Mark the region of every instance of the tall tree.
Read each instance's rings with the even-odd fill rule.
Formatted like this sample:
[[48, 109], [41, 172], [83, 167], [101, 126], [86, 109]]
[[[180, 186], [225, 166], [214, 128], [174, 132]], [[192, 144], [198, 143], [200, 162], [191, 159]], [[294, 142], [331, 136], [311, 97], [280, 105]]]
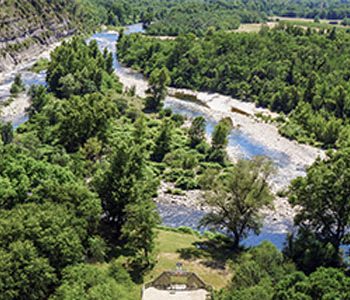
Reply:
[[192, 122], [190, 129], [189, 128], [190, 145], [193, 149], [195, 147], [205, 140], [205, 134], [206, 134], [205, 130], [206, 122], [204, 118], [205, 117], [200, 116], [198, 117], [196, 117]]
[[[318, 160], [308, 169], [306, 178], [298, 178], [292, 183], [290, 201], [292, 205], [300, 208], [295, 218], [295, 224], [300, 228], [299, 233], [310, 232], [318, 242], [320, 242], [323, 248], [332, 247], [333, 259], [327, 263], [336, 266], [341, 263], [340, 248], [341, 244], [350, 244], [350, 235], [348, 230], [350, 223], [350, 149], [346, 148], [337, 152], [332, 152], [327, 160]], [[326, 263], [319, 260], [320, 265]]]
[[156, 111], [162, 108], [163, 105], [162, 102], [165, 98], [167, 93], [167, 86], [168, 86], [170, 82], [170, 78], [168, 68], [164, 67], [160, 69], [155, 69], [151, 74], [149, 80], [149, 88], [147, 91], [149, 95], [146, 99], [146, 108], [147, 110]]
[[13, 138], [13, 130], [12, 123], [10, 122], [6, 122], [8, 123], [3, 124], [0, 122], [1, 137], [2, 141], [4, 144], [8, 144], [12, 142]]
[[30, 241], [26, 240], [27, 241], [17, 241], [10, 244], [7, 251], [0, 248], [0, 287], [1, 299], [6, 300], [21, 299], [36, 300], [47, 299], [47, 297], [53, 289], [55, 284], [57, 283], [57, 278], [53, 268], [49, 264], [48, 259], [43, 257], [39, 256], [37, 250]]
[[201, 221], [201, 226], [207, 226], [226, 231], [232, 236], [233, 242], [233, 249], [237, 249], [242, 239], [246, 237], [249, 232], [259, 233], [262, 226], [262, 217], [259, 211], [264, 207], [272, 205], [273, 196], [270, 191], [267, 181], [273, 172], [272, 164], [264, 158], [258, 157], [250, 161], [246, 160], [240, 160], [232, 168], [226, 176], [217, 178], [213, 184], [212, 190], [208, 191], [204, 202], [211, 207], [212, 211], [205, 216]]
[[167, 120], [165, 120], [162, 126], [160, 133], [155, 142], [155, 145], [151, 158], [153, 161], [160, 162], [164, 159], [165, 156], [171, 149], [173, 125], [171, 121]]
[[160, 220], [154, 203], [151, 197], [144, 199], [135, 203], [127, 205], [125, 209], [126, 217], [126, 221], [122, 229], [122, 237], [126, 242], [125, 248], [127, 249], [141, 267], [149, 268], [151, 261], [151, 253], [154, 249], [155, 243], [155, 227], [159, 224]]
[[227, 156], [226, 149], [225, 149], [228, 143], [228, 136], [232, 128], [232, 120], [229, 118], [224, 118], [216, 125], [212, 134], [212, 145], [211, 150], [209, 156], [209, 160], [223, 164], [225, 163]]
[[154, 193], [156, 189], [156, 182], [151, 171], [148, 167], [146, 162], [147, 154], [143, 144], [129, 137], [127, 141], [121, 137], [118, 137], [118, 141], [112, 157], [106, 170], [99, 174], [96, 178], [95, 185], [100, 196], [107, 221], [113, 225], [118, 235], [120, 231], [127, 219], [126, 210], [127, 205], [138, 203], [144, 199], [149, 199]]

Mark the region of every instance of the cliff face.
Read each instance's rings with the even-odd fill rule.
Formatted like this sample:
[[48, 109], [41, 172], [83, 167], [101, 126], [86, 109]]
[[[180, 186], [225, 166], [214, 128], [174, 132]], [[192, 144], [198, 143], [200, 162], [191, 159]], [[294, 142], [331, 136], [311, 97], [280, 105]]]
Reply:
[[74, 16], [76, 8], [75, 0], [0, 0], [0, 72], [9, 70], [22, 61], [32, 59], [48, 45], [66, 36], [73, 34], [77, 26], [76, 20]]

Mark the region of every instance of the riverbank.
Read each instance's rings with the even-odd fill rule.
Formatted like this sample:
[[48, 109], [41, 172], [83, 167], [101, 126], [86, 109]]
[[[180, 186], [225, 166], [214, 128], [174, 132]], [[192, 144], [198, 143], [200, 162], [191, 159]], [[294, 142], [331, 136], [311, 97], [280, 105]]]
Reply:
[[[166, 103], [174, 103], [201, 113], [208, 117], [218, 121], [224, 117], [230, 117], [234, 125], [241, 133], [257, 143], [271, 152], [275, 152], [279, 155], [286, 155], [283, 158], [284, 162], [276, 164], [276, 173], [269, 182], [272, 189], [275, 194], [282, 190], [287, 189], [291, 181], [299, 176], [305, 176], [307, 167], [311, 165], [318, 157], [325, 158], [324, 151], [308, 145], [300, 144], [294, 141], [281, 136], [276, 125], [265, 123], [255, 117], [256, 113], [261, 113], [274, 117], [278, 115], [265, 109], [258, 108], [252, 103], [243, 102], [233, 98], [215, 93], [195, 92], [184, 89], [179, 89], [169, 88], [169, 94], [173, 95], [177, 93], [195, 96], [202, 105], [188, 101], [181, 100], [171, 96], [167, 96]], [[287, 232], [292, 225], [295, 212], [285, 197], [276, 197], [273, 210], [267, 210], [261, 211], [265, 218], [264, 225], [279, 232]], [[165, 192], [169, 187], [169, 183], [163, 183], [159, 191], [159, 195], [156, 201], [162, 203], [173, 205], [179, 205], [190, 208], [194, 208], [200, 211], [207, 211], [207, 208], [202, 206], [201, 201], [204, 195], [198, 191], [191, 191], [187, 192], [183, 195], [172, 195]], [[119, 77], [125, 88], [135, 87], [136, 94], [141, 97], [145, 97], [146, 91], [148, 87], [148, 83], [142, 75], [130, 69], [122, 68], [115, 72]], [[229, 144], [228, 149], [228, 154], [233, 161], [242, 158], [242, 153], [237, 145]]]
[[[286, 154], [289, 162], [284, 165], [278, 166], [278, 169], [283, 169], [284, 176], [281, 176], [280, 180], [274, 180], [272, 187], [275, 191], [288, 186], [291, 179], [305, 174], [305, 169], [313, 163], [317, 157], [325, 158], [325, 151], [305, 144], [300, 144], [294, 140], [290, 140], [280, 135], [276, 125], [264, 122], [255, 117], [258, 112], [273, 117], [277, 117], [278, 115], [266, 109], [256, 107], [254, 103], [243, 102], [233, 98], [216, 93], [196, 92], [190, 90], [169, 88], [169, 94], [173, 95], [177, 93], [195, 96], [203, 105], [180, 100], [170, 95], [167, 99], [180, 102], [184, 105], [191, 107], [217, 121], [225, 117], [230, 117], [235, 127], [245, 135], [270, 150]], [[135, 87], [137, 96], [145, 97], [148, 84], [145, 78], [140, 74], [130, 69], [123, 68], [115, 71], [125, 88]], [[232, 160], [236, 160], [241, 158], [239, 152], [230, 144], [227, 150]]]
[[[18, 64], [9, 71], [3, 72], [0, 73], [0, 104], [8, 101], [11, 96], [10, 89], [16, 75], [20, 73], [27, 91], [32, 84], [44, 84], [46, 75], [45, 72], [37, 74], [29, 71], [30, 68], [40, 59], [50, 59], [50, 53], [56, 48], [62, 44], [63, 40], [40, 49], [37, 54], [30, 57], [24, 58], [22, 62]], [[25, 111], [30, 105], [30, 97], [26, 93], [22, 93], [16, 96], [10, 104], [6, 106], [0, 107], [1, 114], [0, 115], [0, 119], [7, 122], [14, 122], [16, 124], [18, 120], [22, 120], [25, 116]], [[64, 40], [70, 39], [68, 37]]]

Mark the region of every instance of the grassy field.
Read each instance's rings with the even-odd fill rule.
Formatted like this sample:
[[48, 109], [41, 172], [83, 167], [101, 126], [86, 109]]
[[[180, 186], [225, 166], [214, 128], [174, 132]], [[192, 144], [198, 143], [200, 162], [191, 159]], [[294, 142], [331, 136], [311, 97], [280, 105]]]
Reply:
[[[151, 282], [160, 275], [163, 271], [176, 269], [176, 262], [183, 262], [183, 270], [188, 271], [195, 272], [206, 284], [211, 286], [215, 289], [219, 289], [224, 287], [228, 284], [232, 277], [232, 268], [229, 266], [232, 264], [230, 259], [232, 252], [224, 247], [225, 243], [219, 240], [210, 240], [195, 233], [184, 233], [169, 229], [157, 229], [156, 247], [155, 251], [156, 261], [155, 267], [145, 276], [144, 283]], [[141, 292], [143, 284], [141, 283], [130, 288], [130, 292], [133, 296], [135, 300], [140, 299]], [[108, 263], [96, 264], [100, 268], [108, 268]], [[120, 262], [123, 263], [125, 258], [121, 258]]]
[[220, 246], [220, 242], [216, 243], [210, 243], [207, 239], [194, 234], [189, 234], [163, 230], [158, 230], [158, 235], [156, 243], [156, 257], [157, 263], [153, 270], [145, 277], [145, 283], [153, 280], [165, 270], [174, 270], [177, 262], [183, 263], [183, 270], [194, 272], [206, 282], [206, 284], [210, 285], [215, 289], [219, 289], [227, 285], [232, 276], [230, 269], [228, 256], [230, 255], [229, 250], [218, 249]]
[[[340, 24], [342, 20], [336, 20], [320, 19], [319, 23], [315, 23], [313, 19], [299, 18], [276, 17], [275, 17], [272, 17], [270, 22], [264, 23], [257, 23], [245, 24], [241, 24], [239, 28], [232, 32], [259, 32], [262, 26], [267, 26], [272, 29], [280, 23], [282, 23], [299, 26], [305, 28], [309, 27], [319, 29], [329, 29], [335, 26], [341, 29], [345, 29], [350, 28], [349, 26], [344, 26]], [[338, 24], [329, 24], [329, 22], [338, 22]]]
[[268, 22], [266, 23], [255, 23], [245, 24], [241, 24], [239, 28], [235, 30], [231, 30], [234, 32], [245, 32], [249, 33], [254, 32], [259, 32], [262, 26], [267, 26], [270, 28], [274, 28], [277, 24], [278, 26], [278, 22]]

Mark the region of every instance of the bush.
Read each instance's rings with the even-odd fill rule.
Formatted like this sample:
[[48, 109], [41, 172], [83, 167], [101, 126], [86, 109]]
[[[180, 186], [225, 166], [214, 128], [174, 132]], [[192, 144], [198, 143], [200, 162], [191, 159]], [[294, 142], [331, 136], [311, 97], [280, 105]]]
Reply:
[[196, 180], [192, 177], [187, 177], [183, 176], [179, 178], [178, 178], [175, 184], [175, 186], [184, 190], [188, 190], [195, 189], [198, 187], [198, 184]]
[[10, 93], [13, 95], [17, 95], [19, 93], [23, 92], [25, 89], [25, 87], [20, 74], [17, 74], [12, 85], [10, 89]]

